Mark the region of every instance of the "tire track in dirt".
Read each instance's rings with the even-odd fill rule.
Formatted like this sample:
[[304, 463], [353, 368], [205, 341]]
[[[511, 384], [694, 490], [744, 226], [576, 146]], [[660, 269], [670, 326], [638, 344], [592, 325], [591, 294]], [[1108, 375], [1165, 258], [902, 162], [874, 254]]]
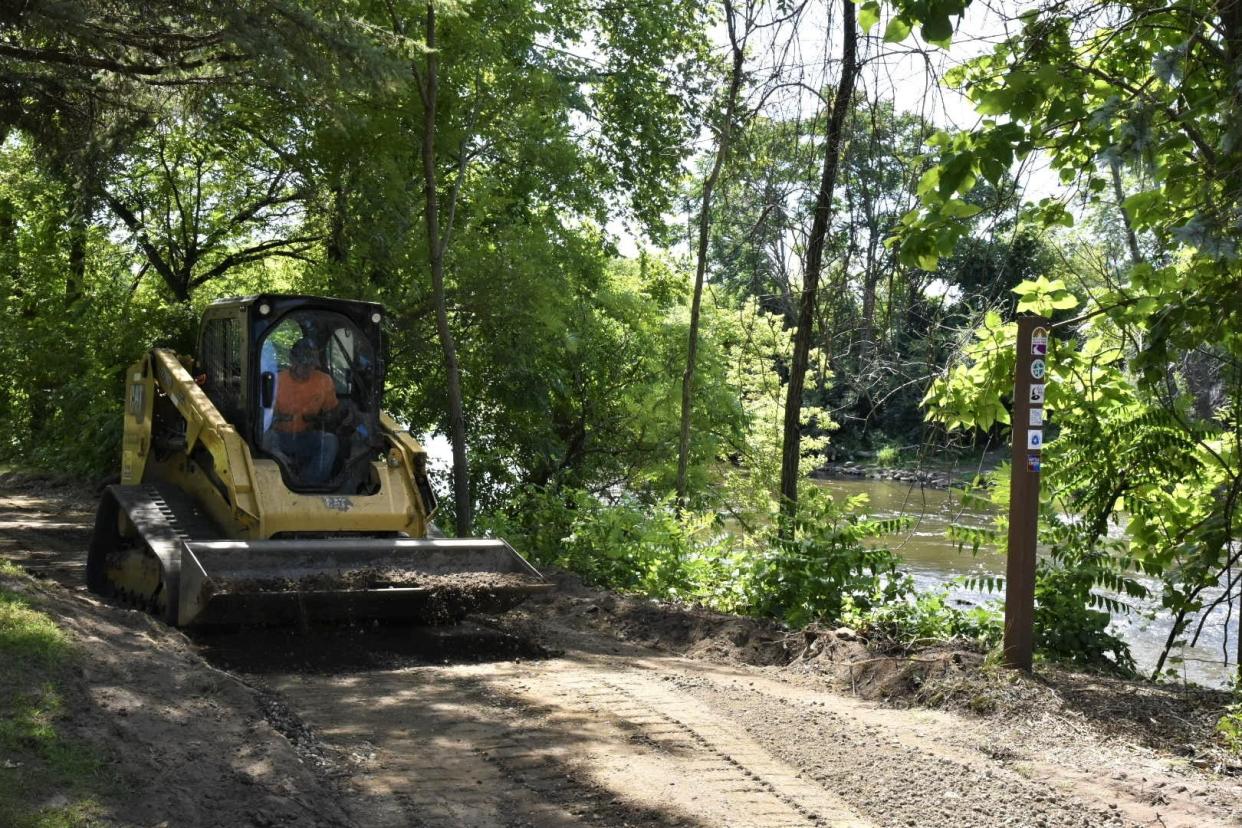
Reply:
[[1027, 826], [1046, 828], [1129, 828], [1149, 825], [1205, 828], [1236, 824], [1233, 815], [1207, 808], [1185, 795], [1123, 785], [1081, 769], [1041, 762], [1022, 747], [987, 743], [985, 727], [926, 711], [893, 710], [820, 692], [762, 671], [655, 656], [616, 656], [573, 652], [564, 658], [532, 663], [499, 663], [382, 671], [349, 678], [299, 675], [276, 678], [285, 698], [337, 749], [375, 754], [353, 778], [358, 793], [399, 803], [404, 821], [429, 826], [504, 826], [653, 825], [778, 827], [791, 826]]
[[[276, 688], [329, 743], [349, 752], [349, 738], [364, 735], [376, 758], [353, 781], [362, 795], [388, 799], [427, 826], [622, 825], [746, 826], [769, 828], [870, 826], [828, 791], [802, 778], [733, 727], [667, 689], [663, 676], [627, 675], [624, 663], [583, 668], [565, 660], [535, 664], [416, 669], [368, 675], [365, 682], [301, 676], [276, 679]], [[391, 725], [381, 733], [381, 719]]]
[[1021, 744], [992, 743], [970, 723], [947, 723], [936, 712], [886, 709], [840, 697], [829, 697], [762, 676], [741, 677], [697, 666], [679, 674], [672, 682], [694, 704], [711, 708], [743, 728], [772, 753], [836, 792], [861, 812], [887, 825], [984, 826], [1160, 826], [1164, 828], [1221, 828], [1239, 824], [1235, 816], [1196, 802], [1186, 785], [1139, 784], [1120, 773], [1121, 782], [1098, 769], [1095, 773], [1041, 761]]
[[[605, 699], [612, 714], [620, 717], [619, 725], [655, 723], [655, 727], [646, 727], [646, 736], [659, 750], [691, 758], [691, 767], [698, 775], [703, 797], [728, 804], [732, 794], [743, 793], [743, 799], [758, 806], [755, 825], [790, 825], [802, 822], [817, 825], [868, 825], [839, 800], [819, 787], [801, 780], [795, 770], [776, 760], [750, 739], [740, 735], [732, 722], [726, 722], [680, 694], [669, 691], [667, 683], [675, 679], [674, 675], [660, 674], [657, 681], [645, 673], [614, 672], [600, 681], [590, 674], [581, 680], [598, 681], [601, 689], [583, 696], [598, 701]], [[769, 796], [785, 807], [761, 801]]]

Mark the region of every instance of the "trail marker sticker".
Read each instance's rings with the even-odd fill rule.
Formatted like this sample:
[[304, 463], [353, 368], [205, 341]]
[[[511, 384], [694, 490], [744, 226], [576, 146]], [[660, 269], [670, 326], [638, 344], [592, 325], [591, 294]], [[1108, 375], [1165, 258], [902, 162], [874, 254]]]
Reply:
[[1043, 327], [1037, 327], [1032, 331], [1031, 346], [1031, 354], [1035, 356], [1046, 356], [1047, 352], [1048, 338], [1048, 329]]
[[1029, 403], [1033, 405], [1043, 405], [1045, 400], [1045, 384], [1031, 384], [1029, 394]]
[[1035, 359], [1031, 362], [1030, 371], [1032, 378], [1038, 380], [1044, 378], [1046, 367], [1044, 359]]
[[1032, 427], [1041, 427], [1044, 423], [1044, 409], [1040, 408], [1031, 408], [1028, 410], [1029, 414], [1029, 420], [1028, 425]]
[[1043, 439], [1042, 434], [1042, 429], [1029, 429], [1027, 435], [1027, 450], [1038, 450], [1042, 448]]
[[1030, 472], [1039, 473], [1041, 465], [1041, 455], [1036, 452], [1029, 452], [1027, 455], [1027, 470]]

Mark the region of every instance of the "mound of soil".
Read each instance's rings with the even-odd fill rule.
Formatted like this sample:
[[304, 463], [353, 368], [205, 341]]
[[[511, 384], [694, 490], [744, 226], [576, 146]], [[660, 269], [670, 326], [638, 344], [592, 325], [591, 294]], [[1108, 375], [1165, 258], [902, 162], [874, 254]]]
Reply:
[[80, 478], [61, 473], [24, 469], [0, 470], [0, 493], [5, 497], [28, 494], [53, 499], [62, 510], [93, 512], [98, 504], [98, 491], [102, 489], [104, 484], [97, 486], [85, 486]]
[[795, 631], [773, 620], [731, 615], [691, 605], [626, 596], [590, 588], [577, 575], [548, 567], [543, 574], [557, 585], [553, 592], [531, 599], [515, 613], [529, 622], [539, 620], [571, 629], [606, 634], [626, 642], [693, 658], [762, 667], [777, 667], [817, 674], [837, 687], [869, 699], [896, 699], [915, 696], [927, 683], [970, 671], [982, 662], [983, 655], [963, 648], [946, 647], [909, 653], [886, 642], [869, 641], [851, 629], [813, 626]]
[[620, 642], [703, 659], [762, 666], [786, 665], [797, 656], [799, 636], [775, 621], [724, 614], [695, 606], [622, 595], [589, 587], [578, 575], [551, 567], [545, 567], [542, 574], [556, 587], [549, 592], [532, 597], [497, 622], [540, 628], [530, 634], [554, 639], [558, 631], [602, 633]]

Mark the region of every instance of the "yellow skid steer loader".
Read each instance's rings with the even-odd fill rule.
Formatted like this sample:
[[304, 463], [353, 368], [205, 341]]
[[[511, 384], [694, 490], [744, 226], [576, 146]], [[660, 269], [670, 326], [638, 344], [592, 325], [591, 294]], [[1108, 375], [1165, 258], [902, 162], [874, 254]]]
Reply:
[[472, 611], [500, 612], [551, 585], [503, 540], [429, 538], [437, 502], [428, 481], [424, 448], [380, 408], [384, 384], [383, 311], [378, 304], [316, 297], [267, 294], [215, 302], [204, 312], [196, 360], [184, 360], [168, 349], [154, 348], [127, 371], [121, 482], [103, 493], [88, 557], [87, 580], [91, 590], [148, 609], [176, 626], [395, 618], [435, 622], [455, 621]]

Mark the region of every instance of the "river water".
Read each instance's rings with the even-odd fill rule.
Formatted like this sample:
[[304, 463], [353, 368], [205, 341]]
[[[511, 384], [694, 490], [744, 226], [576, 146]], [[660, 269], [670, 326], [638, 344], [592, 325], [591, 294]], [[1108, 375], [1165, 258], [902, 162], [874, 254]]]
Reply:
[[[981, 527], [992, 526], [992, 513], [964, 506], [956, 492], [921, 487], [916, 483], [867, 479], [817, 480], [822, 487], [839, 499], [866, 493], [869, 501], [866, 511], [880, 518], [907, 516], [914, 522], [904, 532], [884, 538], [883, 542], [900, 555], [920, 589], [933, 589], [948, 585], [951, 597], [967, 605], [999, 600], [1002, 596], [966, 589], [957, 582], [964, 576], [975, 574], [1005, 575], [1005, 557], [990, 549], [983, 549], [973, 557], [968, 547], [963, 552], [946, 535], [946, 529], [953, 524]], [[1226, 644], [1232, 659], [1237, 635], [1237, 616], [1227, 623], [1222, 609], [1205, 626], [1196, 646], [1173, 651], [1184, 660], [1172, 665], [1185, 680], [1216, 687], [1227, 686], [1234, 671], [1225, 662]], [[1112, 630], [1128, 642], [1141, 672], [1148, 673], [1153, 669], [1167, 637], [1172, 622], [1154, 600], [1137, 604], [1131, 612], [1114, 616]], [[1143, 581], [1155, 593], [1160, 587], [1155, 581]]]

